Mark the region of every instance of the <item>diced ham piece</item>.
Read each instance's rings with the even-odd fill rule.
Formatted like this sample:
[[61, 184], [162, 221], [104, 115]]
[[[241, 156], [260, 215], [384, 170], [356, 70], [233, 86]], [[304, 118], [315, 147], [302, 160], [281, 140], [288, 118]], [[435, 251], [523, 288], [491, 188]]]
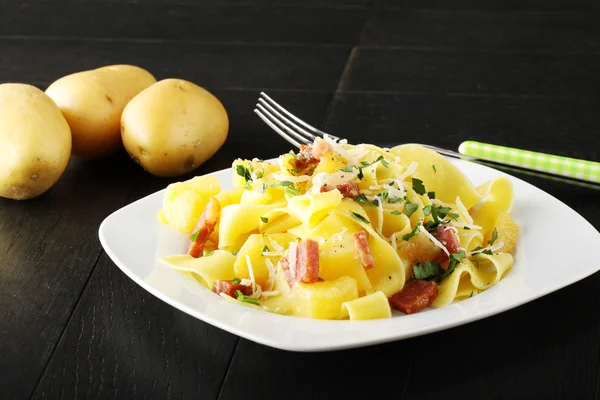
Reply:
[[456, 253], [460, 251], [460, 241], [455, 228], [447, 224], [443, 224], [438, 226], [433, 234], [440, 243], [447, 249], [450, 254]]
[[353, 182], [346, 182], [346, 183], [339, 185], [335, 187], [340, 191], [343, 196], [349, 198], [354, 199], [360, 195], [360, 190], [357, 184]]
[[[353, 182], [347, 182], [335, 187], [342, 193], [343, 197], [354, 199], [360, 195], [360, 190], [357, 184]], [[331, 190], [325, 185], [320, 188], [320, 192], [326, 192]]]
[[220, 216], [221, 208], [219, 201], [216, 198], [212, 197], [209, 201], [191, 234], [197, 234], [195, 240], [189, 242], [188, 250], [188, 254], [195, 258], [198, 258], [202, 256], [205, 245], [210, 235], [211, 235]]
[[218, 293], [216, 294], [224, 293], [232, 297], [237, 298], [236, 290], [240, 290], [244, 295], [248, 296], [252, 294], [252, 289], [250, 286], [239, 284], [234, 284], [232, 280], [216, 280], [213, 287], [213, 292]]
[[319, 278], [319, 261], [318, 242], [308, 239], [296, 244], [291, 244], [286, 254], [280, 259], [280, 263], [285, 273], [288, 284], [291, 287], [298, 281], [306, 283], [315, 283]]
[[354, 232], [354, 242], [357, 249], [362, 264], [366, 271], [375, 267], [375, 260], [371, 252], [370, 246], [368, 240], [367, 235], [365, 231]]
[[331, 145], [326, 141], [324, 139], [318, 138], [317, 138], [314, 143], [312, 147], [311, 153], [312, 157], [316, 159], [317, 160], [321, 160], [325, 155], [329, 153], [333, 153], [333, 149]]
[[302, 171], [304, 171], [311, 168], [315, 168], [319, 162], [319, 159], [315, 158], [312, 154], [313, 150], [312, 146], [308, 145], [302, 145], [299, 152], [294, 159], [290, 160], [290, 165], [295, 169]]
[[401, 291], [391, 296], [389, 299], [390, 304], [394, 307], [407, 314], [411, 314], [430, 306], [435, 300], [438, 294], [438, 290], [437, 283], [434, 281], [414, 280], [416, 281], [407, 282]]

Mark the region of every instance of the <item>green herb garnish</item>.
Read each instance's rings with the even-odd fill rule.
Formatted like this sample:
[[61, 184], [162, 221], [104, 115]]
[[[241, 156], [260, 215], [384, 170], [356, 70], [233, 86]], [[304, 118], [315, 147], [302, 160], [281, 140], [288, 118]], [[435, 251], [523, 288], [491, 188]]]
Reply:
[[406, 241], [410, 239], [412, 237], [420, 233], [420, 230], [418, 225], [416, 225], [411, 232], [406, 234], [402, 236], [402, 239]]
[[498, 233], [496, 228], [493, 229], [491, 240], [488, 241], [488, 244], [491, 245], [498, 239]]
[[420, 195], [424, 195], [426, 192], [426, 190], [423, 184], [423, 181], [419, 179], [415, 178], [412, 178], [412, 187], [415, 192]]
[[268, 221], [269, 221], [267, 217], [260, 217], [260, 220], [264, 223], [268, 223]]
[[204, 253], [204, 257], [208, 257], [213, 255], [214, 253], [214, 251], [211, 251], [207, 252], [205, 255]]
[[419, 208], [418, 204], [412, 203], [406, 203], [405, 206], [406, 215], [409, 217]]
[[291, 196], [295, 196], [300, 194], [301, 191], [300, 190], [293, 187], [286, 187], [284, 190], [285, 193]]
[[458, 265], [466, 255], [464, 251], [459, 251], [461, 252], [454, 253], [449, 255], [450, 262], [448, 268], [439, 276], [438, 281], [440, 282], [443, 280], [452, 273], [455, 269], [456, 265]]
[[250, 181], [251, 179], [251, 175], [248, 169], [242, 165], [238, 165], [237, 164], [236, 169], [237, 174], [245, 179], [245, 181]]
[[238, 301], [256, 305], [259, 306], [260, 304], [258, 300], [250, 296], [247, 296], [243, 294], [240, 290], [236, 290], [236, 297]]
[[357, 213], [353, 212], [351, 212], [354, 217], [361, 221], [365, 223], [369, 223], [368, 219], [367, 219], [361, 215]]
[[436, 262], [432, 262], [428, 260], [423, 263], [416, 263], [413, 267], [413, 274], [416, 280], [431, 280], [438, 277], [442, 273], [442, 268], [440, 264]]
[[363, 173], [362, 168], [359, 168], [359, 172], [358, 172], [357, 176], [359, 180], [362, 180], [364, 176]]
[[232, 255], [237, 256], [239, 252], [240, 251], [232, 251], [232, 253], [231, 251]]
[[282, 181], [271, 185], [271, 187], [294, 187], [294, 185], [292, 182], [288, 181]]
[[241, 280], [240, 279], [236, 277], [237, 278], [233, 278], [232, 282], [234, 285], [238, 285], [241, 284]]
[[268, 246], [265, 245], [262, 250], [261, 253], [265, 253], [270, 252], [270, 248], [269, 250]]
[[396, 203], [403, 199], [400, 197], [390, 197], [388, 200], [389, 203]]
[[350, 173], [353, 171], [353, 166], [348, 165], [348, 166], [343, 167], [345, 168], [340, 169], [340, 171]]
[[427, 197], [428, 195], [429, 199], [435, 199], [435, 192], [433, 191], [429, 191], [431, 192], [427, 192]]
[[435, 164], [433, 164], [432, 167], [434, 171], [434, 173], [437, 173], [437, 170]]
[[378, 206], [379, 204], [377, 199], [371, 202], [367, 198], [364, 194], [361, 194], [353, 200], [359, 203], [371, 206]]
[[199, 234], [200, 230], [199, 228], [199, 230], [191, 234], [190, 239], [191, 242], [195, 242]]
[[395, 210], [390, 213], [393, 215], [400, 215], [402, 214], [399, 210]]

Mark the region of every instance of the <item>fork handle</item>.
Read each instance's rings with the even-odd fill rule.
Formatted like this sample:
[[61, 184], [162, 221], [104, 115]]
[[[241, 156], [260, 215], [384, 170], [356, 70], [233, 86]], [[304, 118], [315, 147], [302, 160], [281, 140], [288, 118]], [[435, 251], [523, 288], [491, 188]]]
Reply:
[[579, 180], [596, 183], [600, 182], [600, 163], [596, 162], [542, 153], [508, 147], [473, 141], [466, 141], [460, 144], [459, 149], [459, 153], [469, 156], [506, 165], [510, 165], [534, 171], [540, 171], [554, 175], [557, 175]]

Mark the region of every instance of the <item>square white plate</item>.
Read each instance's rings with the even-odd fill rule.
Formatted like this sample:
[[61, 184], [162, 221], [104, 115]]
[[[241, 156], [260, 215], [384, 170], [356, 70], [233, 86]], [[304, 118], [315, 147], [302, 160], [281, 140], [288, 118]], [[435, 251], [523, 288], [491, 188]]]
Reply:
[[[186, 237], [171, 230], [158, 222], [157, 215], [162, 206], [163, 190], [155, 193], [126, 206], [107, 217], [100, 226], [99, 237], [106, 252], [118, 267], [135, 282], [155, 296], [176, 308], [208, 323], [234, 334], [265, 345], [285, 350], [308, 352], [346, 349], [393, 341], [442, 330], [494, 315], [518, 306], [569, 285], [600, 270], [600, 263], [595, 262], [600, 241], [600, 233], [587, 221], [568, 206], [541, 190], [523, 181], [483, 165], [451, 159], [476, 185], [502, 174], [513, 181], [515, 197], [511, 214], [520, 228], [514, 266], [502, 281], [479, 295], [439, 309], [427, 309], [408, 316], [396, 311], [391, 319], [360, 321], [335, 321], [315, 320], [263, 312], [229, 302], [199, 284], [196, 280], [171, 269], [158, 260], [167, 255], [184, 254], [186, 250]], [[213, 173], [220, 181], [223, 189], [231, 189], [231, 169]]]

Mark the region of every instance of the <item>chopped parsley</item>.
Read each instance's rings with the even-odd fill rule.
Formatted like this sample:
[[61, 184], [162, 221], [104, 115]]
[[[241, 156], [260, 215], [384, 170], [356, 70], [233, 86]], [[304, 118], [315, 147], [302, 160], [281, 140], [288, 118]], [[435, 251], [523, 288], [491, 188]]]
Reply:
[[394, 203], [398, 202], [403, 199], [400, 197], [390, 197], [388, 200], [389, 203]]
[[295, 196], [300, 194], [301, 191], [300, 190], [293, 187], [286, 187], [284, 190], [285, 193], [291, 196]]
[[467, 226], [464, 226], [463, 229], [466, 230], [470, 230], [472, 229]]
[[241, 284], [241, 280], [239, 278], [235, 277], [236, 278], [233, 278], [232, 282], [234, 285], [238, 285]]
[[433, 164], [432, 167], [434, 171], [434, 173], [437, 173], [437, 170], [435, 164]]
[[438, 281], [440, 282], [443, 280], [452, 273], [455, 269], [456, 265], [458, 265], [466, 255], [464, 251], [459, 251], [461, 252], [454, 253], [449, 255], [450, 262], [448, 268], [439, 276]]
[[190, 237], [190, 241], [195, 242], [197, 238], [200, 231], [200, 230], [199, 228], [196, 232], [192, 233]]
[[413, 275], [415, 279], [420, 280], [431, 280], [437, 278], [443, 272], [441, 265], [438, 263], [427, 260], [424, 264], [416, 263], [413, 267]]
[[393, 215], [400, 215], [402, 214], [399, 210], [395, 210], [390, 213]]
[[259, 179], [263, 177], [264, 175], [264, 170], [261, 170], [261, 171], [257, 173], [257, 179]]
[[426, 190], [422, 180], [416, 178], [412, 178], [412, 187], [415, 192], [420, 195], [424, 195], [426, 192]]
[[431, 192], [427, 192], [427, 197], [428, 195], [429, 199], [435, 199], [435, 192], [433, 191], [429, 191]]
[[248, 169], [242, 165], [238, 165], [237, 164], [236, 169], [237, 174], [245, 179], [245, 181], [250, 181], [251, 179], [251, 175]]
[[379, 156], [375, 162], [381, 162], [382, 165], [387, 168], [389, 167], [389, 163], [387, 162], [383, 156]]
[[258, 300], [250, 296], [247, 296], [243, 294], [240, 290], [236, 290], [236, 297], [238, 301], [256, 305], [259, 306], [260, 304]]
[[406, 203], [405, 206], [406, 215], [409, 217], [419, 208], [418, 204], [412, 203]]
[[271, 187], [294, 187], [294, 185], [292, 182], [288, 181], [282, 181], [271, 185]]
[[358, 180], [362, 180], [364, 176], [363, 173], [362, 168], [359, 168], [359, 171], [357, 177], [360, 179]]
[[431, 215], [434, 223], [439, 224], [440, 220], [439, 219], [438, 213], [436, 207], [432, 205], [428, 205], [423, 208], [424, 215], [427, 216]]
[[354, 201], [359, 203], [371, 206], [378, 206], [379, 204], [378, 200], [376, 199], [375, 198], [372, 202], [368, 200], [368, 198], [364, 195], [366, 194], [361, 194], [355, 198]]
[[368, 219], [367, 219], [361, 215], [357, 213], [353, 212], [351, 212], [354, 217], [361, 221], [365, 223], [369, 223]]
[[387, 191], [379, 194], [377, 195], [381, 198], [382, 202], [385, 202], [388, 198], [389, 195]]
[[420, 233], [420, 230], [418, 225], [416, 225], [411, 232], [406, 234], [402, 236], [402, 239], [406, 241], [410, 239], [412, 237]]
[[260, 217], [260, 220], [264, 223], [268, 223], [268, 221], [269, 221], [267, 217]]
[[239, 252], [240, 251], [233, 251], [231, 252], [233, 256], [237, 256]]
[[213, 255], [214, 253], [214, 251], [211, 251], [207, 252], [205, 255], [204, 253], [204, 257], [208, 257]]
[[267, 245], [265, 245], [262, 250], [261, 253], [265, 253], [270, 252], [270, 250]]
[[[493, 253], [490, 249], [486, 249], [486, 250], [481, 251], [481, 253], [489, 255], [493, 255]], [[479, 246], [472, 250], [472, 253], [477, 252], [483, 249], [483, 247], [481, 246]]]
[[457, 265], [461, 262], [463, 257], [465, 257], [465, 252], [461, 250], [461, 252], [450, 254], [449, 259], [450, 261], [447, 269], [444, 271], [440, 264], [436, 262], [426, 261], [422, 264], [417, 262], [413, 267], [413, 275], [416, 280], [429, 280], [436, 279], [438, 283], [442, 281], [451, 274], [453, 273]]
[[491, 240], [488, 241], [488, 244], [491, 245], [498, 239], [498, 233], [496, 228], [493, 229]]
[[433, 221], [429, 221], [425, 223], [424, 226], [429, 232], [431, 232], [436, 229], [439, 225], [440, 224]]
[[340, 171], [350, 173], [352, 172], [354, 167], [349, 165], [341, 169], [340, 170]]

